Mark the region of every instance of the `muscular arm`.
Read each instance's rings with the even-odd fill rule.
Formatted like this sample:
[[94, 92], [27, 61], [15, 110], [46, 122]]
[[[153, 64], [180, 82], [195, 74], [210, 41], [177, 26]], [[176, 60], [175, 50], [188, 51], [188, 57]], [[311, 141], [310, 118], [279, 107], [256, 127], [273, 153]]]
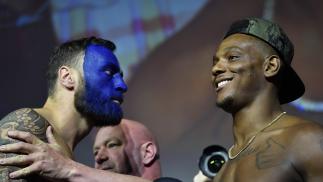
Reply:
[[291, 153], [293, 153], [293, 161], [295, 165], [295, 169], [300, 173], [304, 181], [309, 182], [318, 182], [323, 181], [323, 175], [322, 171], [323, 161], [323, 130], [322, 126], [316, 125], [310, 125], [302, 128], [302, 132], [296, 136], [293, 143], [293, 147]]
[[[14, 140], [7, 137], [7, 132], [10, 130], [17, 130], [26, 131], [32, 133], [36, 136], [45, 141], [46, 140], [45, 136], [45, 132], [48, 125], [48, 122], [38, 114], [36, 112], [29, 108], [23, 108], [25, 109], [20, 109], [13, 112], [9, 114], [0, 121], [0, 145], [1, 145], [18, 142]], [[13, 181], [19, 181], [17, 180], [13, 180], [9, 179], [8, 175], [9, 173], [18, 169], [17, 167], [9, 166], [10, 167], [4, 166], [0, 166], [0, 181], [6, 182]], [[4, 158], [9, 157], [16, 156], [17, 154], [8, 153], [4, 154], [5, 153], [0, 153], [0, 158]], [[30, 180], [25, 180], [21, 179], [20, 182], [26, 182]], [[37, 180], [33, 180], [31, 181], [35, 181]]]

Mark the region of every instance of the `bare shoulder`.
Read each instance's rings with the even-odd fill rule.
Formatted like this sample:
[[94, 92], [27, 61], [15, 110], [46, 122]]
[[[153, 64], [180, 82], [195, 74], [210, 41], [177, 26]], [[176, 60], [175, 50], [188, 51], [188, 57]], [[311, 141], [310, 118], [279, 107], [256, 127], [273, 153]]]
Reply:
[[316, 122], [312, 121], [299, 117], [289, 115], [285, 117], [285, 122], [280, 126], [283, 130], [282, 135], [287, 141], [288, 139], [289, 146], [293, 149], [295, 149], [301, 145], [304, 147], [305, 143], [308, 146], [318, 144], [323, 138], [323, 126], [320, 124]]
[[[47, 120], [41, 116], [31, 108], [24, 108], [16, 110], [10, 113], [0, 120], [0, 145], [11, 143], [15, 143], [15, 140], [11, 139], [7, 137], [7, 132], [10, 130], [18, 130], [30, 132], [38, 137], [43, 140], [46, 141], [45, 133], [46, 129], [49, 124]], [[32, 177], [27, 179], [13, 180], [9, 179], [8, 174], [13, 171], [17, 170], [17, 167], [10, 166], [8, 167], [4, 166], [0, 166], [0, 181], [9, 182], [13, 181], [18, 182], [39, 181], [37, 177]], [[0, 153], [0, 158], [7, 157], [11, 157], [17, 154], [8, 154]]]
[[311, 141], [316, 138], [323, 138], [323, 126], [320, 124], [316, 122], [312, 121], [302, 118], [294, 116], [288, 116], [287, 119], [291, 129], [289, 130], [287, 130], [288, 134], [292, 136], [295, 140], [299, 140], [300, 141], [305, 142], [309, 140]]
[[24, 108], [16, 110], [10, 113], [0, 120], [0, 142], [1, 144], [8, 143], [9, 140], [6, 136], [7, 131], [10, 130], [17, 130], [26, 131], [31, 133], [39, 137], [43, 140], [45, 140], [45, 135], [46, 129], [49, 124], [47, 120], [41, 116], [31, 108]]
[[294, 166], [302, 173], [307, 174], [305, 175], [319, 176], [318, 174], [314, 174], [316, 170], [320, 170], [323, 165], [323, 126], [316, 122], [297, 117], [293, 116], [288, 116], [289, 122], [293, 123], [293, 127], [286, 133], [289, 137], [290, 149], [289, 147], [290, 158]]

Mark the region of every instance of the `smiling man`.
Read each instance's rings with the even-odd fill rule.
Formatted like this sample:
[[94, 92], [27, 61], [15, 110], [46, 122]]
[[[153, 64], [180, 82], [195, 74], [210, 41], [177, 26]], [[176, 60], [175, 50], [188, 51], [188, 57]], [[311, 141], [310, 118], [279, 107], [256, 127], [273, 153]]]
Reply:
[[[63, 44], [53, 51], [51, 56], [47, 75], [49, 88], [48, 91], [49, 95], [46, 102], [42, 108], [25, 108], [17, 110], [9, 114], [0, 121], [0, 145], [16, 142], [5, 135], [10, 130], [20, 130], [29, 132], [37, 136], [43, 140], [46, 140], [45, 132], [48, 125], [52, 126], [54, 131], [54, 135], [58, 143], [54, 147], [66, 156], [72, 158], [72, 152], [78, 142], [89, 133], [93, 126], [117, 125], [121, 121], [122, 115], [122, 110], [120, 106], [122, 102], [124, 93], [128, 89], [122, 77], [122, 73], [117, 59], [113, 53], [115, 46], [113, 43], [107, 40], [92, 37], [68, 42]], [[13, 167], [8, 167], [0, 166], [0, 181], [12, 181], [9, 177], [9, 173], [17, 169]], [[37, 176], [32, 176], [18, 181], [45, 181], [44, 179]], [[16, 154], [2, 154], [0, 158], [16, 156]], [[25, 158], [17, 156], [22, 161]], [[27, 151], [19, 151], [19, 153], [23, 153]]]
[[250, 18], [234, 22], [220, 44], [213, 59], [212, 76], [216, 94], [216, 104], [233, 116], [233, 125], [234, 145], [228, 150], [229, 160], [215, 177], [214, 182], [233, 182], [237, 181], [246, 182], [314, 182], [323, 181], [322, 167], [323, 163], [323, 150], [322, 146], [323, 136], [323, 129], [319, 124], [285, 113], [281, 105], [292, 101], [302, 96], [305, 90], [303, 83], [291, 66], [294, 51], [292, 43], [280, 27], [276, 24], [266, 20], [255, 18]]

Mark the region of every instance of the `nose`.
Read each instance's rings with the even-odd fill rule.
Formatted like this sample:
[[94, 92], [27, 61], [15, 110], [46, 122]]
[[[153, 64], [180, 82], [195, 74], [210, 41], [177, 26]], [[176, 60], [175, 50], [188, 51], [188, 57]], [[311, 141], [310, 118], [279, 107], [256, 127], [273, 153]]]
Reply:
[[97, 168], [98, 166], [99, 165], [103, 163], [103, 162], [109, 160], [109, 156], [108, 155], [106, 151], [105, 153], [105, 150], [101, 148], [101, 150], [100, 148], [95, 156], [95, 164]]
[[217, 76], [222, 73], [224, 73], [226, 69], [226, 65], [225, 60], [221, 59], [220, 59], [215, 63], [213, 64], [212, 69], [212, 76], [216, 77]]
[[119, 73], [117, 74], [115, 74], [114, 77], [114, 84], [117, 90], [121, 91], [123, 93], [127, 91], [128, 89], [128, 88], [124, 80], [123, 79], [122, 75]]

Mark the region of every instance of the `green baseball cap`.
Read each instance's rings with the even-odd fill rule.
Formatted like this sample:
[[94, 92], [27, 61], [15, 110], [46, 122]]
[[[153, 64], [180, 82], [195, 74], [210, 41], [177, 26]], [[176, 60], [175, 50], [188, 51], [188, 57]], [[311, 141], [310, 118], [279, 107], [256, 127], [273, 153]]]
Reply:
[[224, 37], [225, 38], [233, 34], [241, 33], [242, 34], [246, 34], [257, 38], [265, 42], [275, 49], [279, 56], [283, 61], [286, 65], [283, 71], [282, 82], [281, 86], [278, 91], [279, 100], [281, 104], [288, 103], [295, 100], [303, 95], [305, 91], [305, 86], [300, 78], [291, 66], [291, 64], [294, 54], [294, 47], [292, 43], [285, 33], [279, 25], [270, 21], [258, 18], [249, 18], [245, 19], [239, 20], [233, 23]]

